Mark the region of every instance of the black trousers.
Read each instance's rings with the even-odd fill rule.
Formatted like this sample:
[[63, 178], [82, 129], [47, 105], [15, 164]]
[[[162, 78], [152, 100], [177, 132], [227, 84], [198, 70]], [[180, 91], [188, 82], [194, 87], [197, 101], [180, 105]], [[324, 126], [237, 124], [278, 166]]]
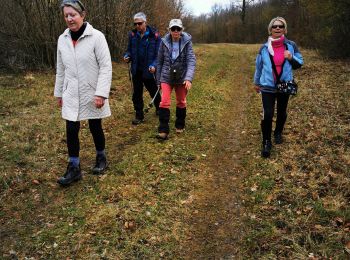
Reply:
[[[142, 119], [144, 118], [144, 114], [143, 111], [144, 107], [143, 96], [143, 86], [145, 86], [151, 97], [152, 98], [154, 97], [156, 93], [158, 88], [157, 87], [156, 81], [152, 78], [150, 79], [146, 79], [142, 77], [143, 72], [138, 70], [135, 76], [134, 74], [132, 78], [133, 82], [133, 87], [134, 87], [132, 99], [137, 118]], [[158, 111], [159, 108], [159, 104], [161, 100], [160, 93], [158, 92], [157, 96], [154, 101], [154, 105]]]
[[263, 140], [271, 140], [272, 125], [272, 121], [274, 114], [275, 104], [277, 100], [277, 116], [276, 125], [275, 129], [274, 134], [278, 134], [282, 133], [287, 117], [287, 109], [289, 98], [289, 94], [277, 93], [262, 93], [263, 113], [263, 118], [261, 122], [262, 133], [263, 135]]
[[[80, 123], [78, 120], [77, 122], [71, 121], [66, 120], [66, 125], [67, 143], [68, 153], [69, 157], [79, 157], [80, 146], [79, 137]], [[105, 148], [105, 138], [104, 133], [102, 127], [102, 119], [90, 119], [89, 121], [88, 119], [89, 127], [90, 131], [93, 137], [94, 142], [96, 150], [99, 151], [103, 151]]]

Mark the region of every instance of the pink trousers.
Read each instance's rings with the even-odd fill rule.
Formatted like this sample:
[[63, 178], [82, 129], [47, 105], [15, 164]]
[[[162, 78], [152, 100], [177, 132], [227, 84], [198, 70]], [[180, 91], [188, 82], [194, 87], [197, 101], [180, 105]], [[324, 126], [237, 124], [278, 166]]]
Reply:
[[186, 106], [186, 96], [188, 91], [187, 90], [184, 86], [185, 85], [171, 85], [167, 83], [161, 83], [161, 87], [162, 93], [161, 97], [160, 108], [168, 108], [169, 110], [171, 103], [171, 93], [173, 88], [175, 88], [176, 98], [176, 106], [180, 108], [185, 108]]

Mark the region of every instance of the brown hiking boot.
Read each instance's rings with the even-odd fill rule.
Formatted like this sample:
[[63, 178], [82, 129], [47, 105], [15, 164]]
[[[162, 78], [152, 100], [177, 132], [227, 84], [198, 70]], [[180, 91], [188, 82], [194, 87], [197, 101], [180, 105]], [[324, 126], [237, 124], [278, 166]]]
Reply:
[[157, 136], [158, 139], [163, 140], [167, 140], [168, 138], [168, 134], [163, 132], [161, 134], [160, 132]]
[[176, 128], [176, 133], [179, 134], [183, 133], [185, 130], [184, 128], [180, 129], [182, 128]]

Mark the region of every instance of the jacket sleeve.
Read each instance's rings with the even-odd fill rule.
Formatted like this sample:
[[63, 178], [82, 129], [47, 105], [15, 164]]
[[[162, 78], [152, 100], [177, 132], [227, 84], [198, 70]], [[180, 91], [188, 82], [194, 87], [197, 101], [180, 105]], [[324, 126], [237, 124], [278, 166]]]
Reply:
[[184, 80], [187, 80], [192, 82], [194, 77], [195, 70], [196, 64], [196, 58], [193, 49], [192, 42], [189, 42], [187, 46], [186, 63], [187, 61], [187, 71]]
[[61, 53], [59, 48], [59, 44], [58, 43], [57, 50], [57, 59], [56, 72], [56, 76], [54, 92], [54, 96], [57, 97], [62, 97], [63, 87], [65, 75], [65, 69], [64, 65], [62, 61]]
[[95, 43], [95, 51], [96, 59], [98, 63], [99, 67], [98, 79], [97, 84], [95, 95], [103, 97], [108, 99], [110, 90], [112, 78], [112, 66], [110, 53], [107, 42], [103, 34], [101, 32], [98, 36], [98, 38]]
[[260, 51], [256, 58], [255, 70], [254, 77], [254, 84], [258, 86], [260, 86], [260, 78], [262, 73], [262, 69], [263, 65], [261, 52]]
[[155, 40], [155, 44], [154, 57], [153, 62], [149, 65], [154, 67], [157, 68], [157, 60], [158, 60], [157, 58], [160, 44], [161, 40], [159, 33], [158, 32]]
[[162, 69], [164, 62], [164, 55], [163, 48], [164, 44], [161, 40], [160, 43], [158, 50], [157, 60], [156, 73], [157, 85], [160, 85], [160, 81], [162, 70]]
[[303, 64], [304, 63], [303, 58], [297, 46], [294, 42], [291, 41], [291, 45], [292, 45], [294, 51], [293, 56], [291, 61], [288, 61], [291, 63], [292, 67], [292, 69], [296, 69], [300, 68]]

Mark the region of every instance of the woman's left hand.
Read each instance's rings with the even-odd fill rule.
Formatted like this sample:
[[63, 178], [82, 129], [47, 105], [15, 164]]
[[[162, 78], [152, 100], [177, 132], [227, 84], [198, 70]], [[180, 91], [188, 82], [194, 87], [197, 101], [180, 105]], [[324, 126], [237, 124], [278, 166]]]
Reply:
[[290, 61], [291, 59], [292, 61], [292, 55], [290, 51], [286, 50], [284, 52], [284, 58]]
[[96, 108], [101, 108], [103, 107], [105, 103], [105, 99], [104, 97], [96, 96], [95, 95], [94, 100]]
[[190, 90], [192, 85], [191, 81], [185, 80], [184, 83], [184, 87], [187, 89], [185, 90]]

